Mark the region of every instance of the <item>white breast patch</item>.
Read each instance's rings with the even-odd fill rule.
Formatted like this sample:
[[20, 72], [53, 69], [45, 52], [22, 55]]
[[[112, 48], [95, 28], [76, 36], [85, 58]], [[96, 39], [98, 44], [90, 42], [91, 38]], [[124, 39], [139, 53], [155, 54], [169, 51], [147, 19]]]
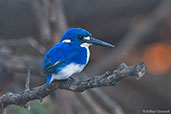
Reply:
[[73, 63], [70, 64], [65, 67], [57, 74], [52, 74], [52, 77], [53, 79], [62, 80], [66, 79], [73, 75], [75, 73], [81, 72], [83, 69], [85, 65], [81, 65]]

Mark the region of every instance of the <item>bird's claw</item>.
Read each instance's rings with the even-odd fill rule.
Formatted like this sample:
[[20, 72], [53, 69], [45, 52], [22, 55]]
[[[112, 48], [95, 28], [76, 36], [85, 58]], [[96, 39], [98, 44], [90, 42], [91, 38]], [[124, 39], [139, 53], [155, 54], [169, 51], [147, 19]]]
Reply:
[[67, 83], [70, 84], [74, 81], [75, 81], [75, 79], [71, 77], [70, 76], [67, 80]]

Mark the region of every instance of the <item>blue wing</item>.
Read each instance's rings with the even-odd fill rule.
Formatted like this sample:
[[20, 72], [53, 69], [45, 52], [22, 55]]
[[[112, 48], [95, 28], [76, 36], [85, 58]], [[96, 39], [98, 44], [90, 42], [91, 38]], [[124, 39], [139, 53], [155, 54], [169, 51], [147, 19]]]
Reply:
[[49, 62], [47, 62], [47, 65], [46, 63], [44, 70], [43, 68], [43, 73], [46, 74], [50, 74], [58, 72], [57, 71], [57, 67], [62, 63], [64, 62], [62, 61], [58, 61], [54, 64], [53, 64]]
[[51, 48], [47, 53], [44, 58], [43, 63], [43, 73], [47, 74], [51, 74], [57, 72], [57, 67], [63, 63], [64, 61], [64, 57], [65, 57], [67, 53], [66, 54], [69, 45], [67, 45], [63, 43], [58, 43], [58, 44]]
[[43, 72], [46, 74], [50, 74], [57, 73], [64, 67], [72, 62], [76, 63], [77, 64], [86, 64], [87, 56], [87, 52], [85, 48], [81, 48], [80, 46], [76, 46], [60, 42], [61, 43], [59, 43], [50, 49], [47, 53], [44, 58], [43, 65]]

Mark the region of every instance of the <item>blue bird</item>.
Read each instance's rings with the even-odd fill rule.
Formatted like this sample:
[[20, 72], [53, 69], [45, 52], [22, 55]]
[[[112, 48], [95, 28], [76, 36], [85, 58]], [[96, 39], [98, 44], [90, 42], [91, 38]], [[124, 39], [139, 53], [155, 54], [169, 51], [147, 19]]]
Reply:
[[75, 73], [81, 72], [88, 62], [89, 60], [90, 55], [89, 46], [93, 44], [109, 47], [114, 47], [113, 45], [94, 38], [92, 36], [89, 32], [84, 29], [78, 28], [69, 28], [63, 36], [60, 42], [51, 48], [46, 54], [43, 61], [43, 73], [46, 74], [46, 88], [54, 79], [59, 80], [64, 80], [70, 77]]

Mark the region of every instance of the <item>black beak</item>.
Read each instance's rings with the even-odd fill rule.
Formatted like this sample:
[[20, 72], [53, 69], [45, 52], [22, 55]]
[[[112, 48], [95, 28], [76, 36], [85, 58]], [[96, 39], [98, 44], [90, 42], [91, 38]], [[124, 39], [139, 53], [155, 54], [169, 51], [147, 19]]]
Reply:
[[115, 47], [115, 46], [106, 42], [93, 38], [90, 38], [92, 39], [85, 41], [88, 43], [89, 43], [102, 46], [109, 47], [113, 47], [111, 48]]

